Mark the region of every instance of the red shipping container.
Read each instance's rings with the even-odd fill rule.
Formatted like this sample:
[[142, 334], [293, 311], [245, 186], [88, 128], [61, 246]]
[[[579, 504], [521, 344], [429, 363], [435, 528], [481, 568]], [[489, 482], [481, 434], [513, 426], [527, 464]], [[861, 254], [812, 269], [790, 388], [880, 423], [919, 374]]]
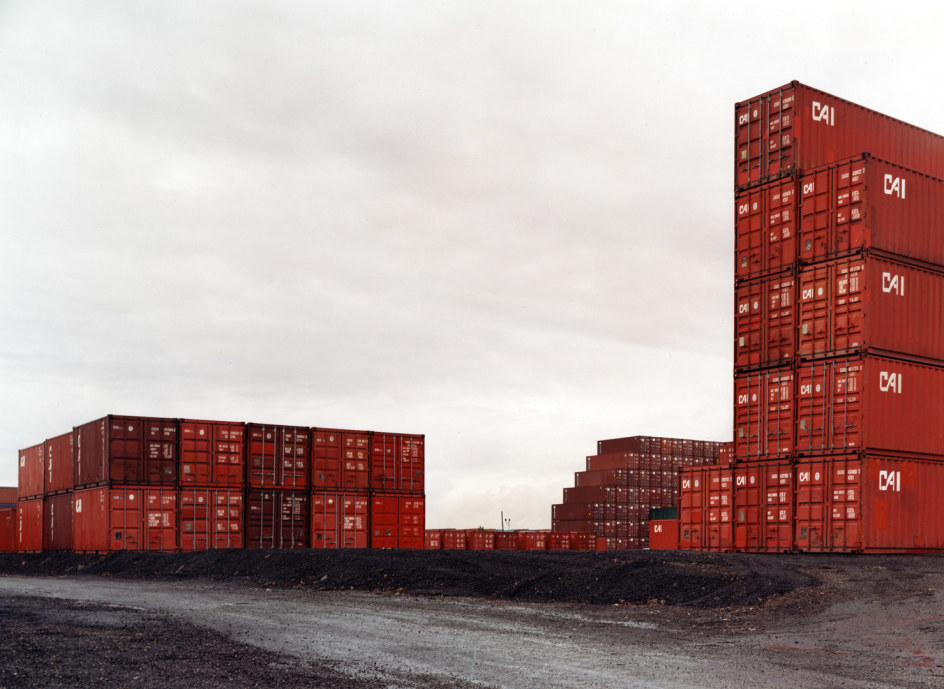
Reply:
[[753, 464], [739, 464], [734, 467], [735, 484], [734, 499], [734, 549], [743, 552], [787, 552], [792, 548], [793, 498], [793, 475], [791, 462], [785, 461], [772, 461]]
[[567, 551], [572, 550], [572, 532], [568, 531], [556, 532], [552, 531], [548, 536], [548, 550], [555, 551]]
[[797, 425], [796, 450], [803, 454], [871, 450], [928, 455], [944, 455], [944, 424], [939, 423], [944, 416], [944, 368], [875, 356], [866, 355], [803, 363], [797, 369]]
[[[343, 489], [349, 491], [365, 491], [371, 488], [370, 445], [370, 436], [368, 432], [337, 429], [314, 429], [312, 433], [312, 489]], [[392, 471], [391, 480], [395, 480]]]
[[49, 439], [45, 443], [45, 495], [52, 495], [72, 490], [74, 483], [73, 448], [73, 434], [71, 432]]
[[36, 497], [41, 497], [44, 493], [45, 474], [44, 467], [45, 444], [41, 443], [19, 451], [18, 484], [18, 497], [24, 499]]
[[[316, 490], [336, 490], [342, 488], [343, 484], [341, 478], [341, 432], [336, 430], [318, 429], [312, 429], [311, 438], [311, 489]], [[393, 480], [394, 473], [391, 468], [391, 480]]]
[[944, 492], [944, 462], [877, 456], [844, 455], [803, 458], [796, 463], [796, 479], [795, 550], [809, 552], [840, 552], [895, 553], [944, 551], [944, 520], [941, 516], [941, 496]]
[[597, 444], [597, 455], [620, 453], [661, 454], [662, 439], [648, 436], [632, 436], [630, 437], [618, 438], [603, 440], [599, 440]]
[[424, 541], [425, 549], [430, 550], [439, 550], [443, 548], [442, 530], [425, 530]]
[[245, 442], [246, 432], [244, 423], [193, 420], [180, 420], [180, 486], [208, 487], [242, 487], [245, 483]]
[[370, 516], [370, 500], [368, 492], [342, 492], [316, 491], [311, 494], [310, 499], [311, 524], [310, 529], [311, 547], [327, 549], [350, 548], [368, 548], [370, 544], [369, 520]]
[[19, 498], [18, 492], [18, 488], [14, 486], [15, 487], [0, 487], [0, 506], [15, 506]]
[[78, 488], [107, 484], [116, 485], [175, 485], [177, 480], [177, 422], [171, 419], [131, 417], [111, 415], [75, 428], [73, 443], [75, 470], [74, 486]]
[[0, 552], [16, 552], [17, 548], [16, 540], [17, 530], [17, 506], [0, 508]]
[[243, 527], [244, 519], [244, 493], [242, 488], [208, 488], [182, 487], [179, 492], [179, 525], [180, 551], [192, 551], [237, 548], [244, 547]]
[[680, 470], [679, 511], [679, 548], [685, 550], [701, 550], [703, 546], [703, 541], [705, 522], [705, 490], [708, 467], [704, 466], [684, 467]]
[[867, 151], [880, 158], [894, 160], [907, 167], [938, 177], [944, 177], [944, 138], [935, 134], [794, 81], [781, 87], [735, 105], [735, 187], [740, 189], [750, 185], [767, 182], [797, 170], [806, 170], [857, 155]]
[[624, 503], [628, 500], [626, 488], [613, 486], [588, 486], [586, 487], [568, 487], [563, 489], [563, 500], [565, 504], [573, 502], [582, 503], [607, 503], [611, 504]]
[[800, 284], [798, 354], [802, 357], [811, 357], [855, 353], [861, 350], [935, 360], [944, 360], [944, 274], [872, 255], [840, 259], [804, 268], [799, 275]]
[[517, 531], [496, 531], [495, 538], [495, 550], [518, 550], [518, 538]]
[[483, 529], [471, 529], [466, 531], [467, 545], [467, 550], [495, 550], [495, 531]]
[[144, 551], [175, 552], [178, 547], [178, 529], [177, 492], [175, 488], [122, 486], [109, 488], [104, 486], [76, 491], [74, 495], [73, 534], [73, 549], [77, 552]]
[[602, 512], [602, 504], [584, 503], [567, 503], [552, 505], [552, 520], [589, 520], [597, 518], [604, 518]]
[[34, 498], [36, 499], [21, 500], [17, 505], [16, 550], [20, 552], [41, 552], [43, 548], [43, 535], [44, 529], [43, 498]]
[[[250, 488], [246, 492], [245, 506], [246, 512], [245, 547], [263, 549], [286, 549], [307, 548], [309, 544], [309, 495], [305, 492], [300, 491], [267, 489], [263, 490]], [[288, 443], [285, 447], [295, 447], [294, 443]]]
[[[371, 548], [423, 549], [423, 534], [425, 530], [425, 497], [399, 493], [373, 493], [370, 500], [371, 509], [370, 520]], [[467, 548], [472, 549], [471, 540], [467, 537]]]
[[571, 550], [588, 551], [593, 551], [597, 549], [597, 535], [593, 532], [573, 532], [571, 535]]
[[342, 454], [341, 471], [342, 486], [347, 489], [369, 490], [371, 485], [369, 436], [368, 432], [344, 431], [341, 438], [341, 450]]
[[630, 486], [632, 478], [638, 478], [638, 472], [633, 473], [633, 470], [625, 469], [608, 469], [606, 470], [595, 470], [591, 471], [575, 472], [575, 487], [590, 486]]
[[465, 530], [447, 529], [443, 531], [443, 549], [448, 550], [467, 550], [467, 533]]
[[641, 454], [636, 453], [622, 452], [611, 453], [589, 456], [586, 459], [586, 467], [588, 471], [595, 471], [634, 468], [639, 468]]
[[43, 535], [44, 551], [71, 551], [73, 547], [73, 493], [62, 493], [47, 497], [44, 501], [43, 511], [44, 515], [43, 528]]
[[727, 552], [733, 549], [734, 541], [733, 537], [734, 473], [732, 467], [708, 466], [705, 473], [706, 486], [705, 491], [706, 508], [704, 511], [706, 519], [704, 549], [711, 551]]
[[550, 531], [536, 530], [534, 531], [518, 531], [518, 550], [538, 550], [542, 551], [548, 549]]
[[755, 460], [790, 455], [794, 448], [794, 373], [791, 367], [780, 367], [735, 375], [735, 456], [737, 460]]
[[738, 285], [735, 290], [736, 298], [735, 329], [735, 368], [741, 370], [762, 367], [782, 366], [789, 363], [794, 357], [796, 349], [796, 281], [792, 273], [759, 279]]
[[307, 490], [309, 485], [310, 433], [308, 427], [297, 427], [249, 424], [246, 431], [248, 439], [247, 462], [247, 485], [251, 488], [269, 488]]
[[797, 239], [799, 227], [797, 182], [787, 177], [735, 194], [735, 280], [743, 280], [783, 272], [793, 267], [797, 257]]
[[603, 520], [588, 519], [586, 520], [558, 520], [552, 521], [552, 532], [557, 533], [571, 532], [578, 531], [591, 533], [602, 536], [604, 535], [604, 526], [607, 522]]
[[652, 520], [649, 525], [649, 548], [652, 550], [679, 550], [679, 519], [671, 519], [669, 520]]
[[865, 156], [806, 171], [798, 178], [801, 191], [799, 213], [799, 259], [807, 263], [828, 260], [862, 250], [898, 255], [933, 264], [944, 264], [944, 237], [939, 229], [940, 219], [944, 214], [944, 181], [870, 156]]

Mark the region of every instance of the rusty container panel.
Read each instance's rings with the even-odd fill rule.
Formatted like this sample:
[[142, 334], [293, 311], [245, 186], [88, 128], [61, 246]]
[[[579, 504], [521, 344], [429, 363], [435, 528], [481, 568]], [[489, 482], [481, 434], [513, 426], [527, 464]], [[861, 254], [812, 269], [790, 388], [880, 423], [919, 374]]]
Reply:
[[[320, 490], [335, 491], [342, 488], [341, 467], [342, 448], [341, 431], [339, 430], [317, 428], [311, 430], [311, 490]], [[390, 480], [394, 480], [392, 466]]]
[[62, 493], [47, 497], [44, 501], [43, 516], [43, 542], [45, 551], [71, 551], [73, 547], [73, 493]]
[[239, 488], [245, 484], [245, 424], [239, 423], [185, 419], [180, 421], [179, 478], [181, 487], [204, 487]]
[[804, 457], [796, 466], [796, 501], [795, 550], [807, 552], [855, 552], [876, 553], [939, 552], [944, 550], [944, 522], [941, 518], [940, 496], [944, 490], [944, 462], [870, 455]]
[[43, 498], [20, 500], [17, 505], [16, 548], [17, 552], [41, 552], [43, 548], [44, 521]]
[[739, 284], [735, 290], [735, 369], [741, 370], [788, 365], [793, 360], [796, 350], [796, 312], [797, 280], [792, 274], [783, 274]]
[[434, 530], [426, 529], [424, 535], [424, 548], [428, 550], [441, 550], [443, 545], [442, 538], [442, 530]]
[[857, 256], [838, 259], [804, 268], [799, 275], [799, 288], [797, 349], [800, 357], [809, 358], [849, 354], [864, 351], [933, 360], [944, 360], [944, 274], [876, 256]]
[[940, 219], [944, 214], [944, 181], [870, 156], [865, 156], [802, 172], [799, 181], [799, 239], [798, 258], [805, 263], [818, 262], [865, 250], [903, 256], [911, 260], [944, 265], [944, 237], [939, 229]]
[[287, 549], [307, 548], [309, 544], [309, 495], [303, 491], [260, 489], [249, 488], [246, 492], [246, 537], [245, 548]]
[[791, 366], [735, 374], [735, 411], [734, 448], [736, 461], [762, 460], [791, 454], [794, 450], [794, 372]]
[[668, 520], [652, 520], [649, 525], [649, 546], [650, 550], [679, 550], [679, 519], [670, 519]]
[[180, 551], [193, 551], [238, 548], [244, 548], [244, 493], [241, 487], [234, 488], [216, 487], [205, 488], [189, 487], [181, 487], [179, 491], [179, 527]]
[[41, 443], [18, 451], [18, 499], [27, 499], [43, 496], [45, 485], [44, 461], [45, 457], [45, 444]]
[[797, 183], [793, 178], [784, 178], [735, 194], [735, 280], [744, 280], [781, 272], [792, 268], [797, 258], [797, 239], [799, 232]]
[[809, 169], [869, 152], [877, 157], [896, 161], [905, 167], [937, 177], [944, 177], [944, 137], [794, 81], [788, 84], [735, 105], [735, 187], [739, 189], [770, 181], [797, 171]]
[[342, 454], [341, 465], [341, 475], [342, 487], [347, 490], [369, 490], [371, 486], [370, 461], [370, 436], [368, 432], [356, 431], [344, 431], [341, 438], [342, 442], [341, 449]]
[[153, 485], [174, 486], [177, 480], [177, 423], [174, 419], [119, 416], [111, 415], [73, 429], [74, 485], [79, 488], [108, 484], [113, 485]]
[[0, 552], [16, 552], [17, 548], [17, 506], [0, 508]]
[[291, 489], [306, 491], [309, 485], [310, 445], [310, 428], [257, 424], [248, 424], [246, 431], [247, 437], [247, 486], [254, 489], [261, 488]]
[[68, 433], [49, 439], [45, 442], [45, 495], [53, 495], [72, 490], [74, 483], [73, 450], [73, 432]]
[[939, 422], [944, 416], [944, 368], [871, 355], [805, 362], [797, 367], [797, 400], [796, 449], [799, 454], [839, 453], [860, 450], [929, 455], [944, 455], [944, 425]]
[[370, 498], [368, 492], [314, 491], [310, 497], [311, 526], [310, 531], [311, 547], [323, 549], [356, 548], [366, 548], [370, 546]]
[[495, 531], [484, 529], [470, 529], [465, 531], [467, 532], [467, 550], [495, 550]]

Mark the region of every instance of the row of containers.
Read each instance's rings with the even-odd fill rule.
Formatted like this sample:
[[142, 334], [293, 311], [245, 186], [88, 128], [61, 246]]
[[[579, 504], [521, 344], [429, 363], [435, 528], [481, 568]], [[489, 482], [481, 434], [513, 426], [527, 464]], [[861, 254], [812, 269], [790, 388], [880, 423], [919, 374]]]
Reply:
[[655, 509], [676, 506], [679, 500], [679, 470], [684, 467], [714, 464], [723, 456], [730, 454], [731, 445], [712, 441], [646, 436], [634, 436], [597, 441], [597, 454], [586, 457], [585, 470], [574, 473], [574, 486], [563, 488], [563, 502], [551, 506], [552, 533], [582, 532], [591, 534], [600, 540], [606, 550], [644, 549], [650, 546], [650, 513]]
[[219, 548], [424, 548], [425, 513], [425, 438], [421, 435], [244, 423], [109, 415], [20, 452], [15, 548], [22, 551], [63, 550], [102, 552], [121, 550], [201, 550]]
[[480, 528], [476, 529], [435, 529], [425, 530], [425, 548], [432, 550], [477, 550], [546, 551], [564, 551], [579, 550], [584, 551], [607, 550], [605, 539], [597, 538], [593, 532], [555, 532], [547, 530], [499, 530]]
[[680, 548], [755, 551], [898, 552], [944, 548], [944, 518], [932, 494], [944, 481], [944, 237], [944, 138], [805, 85], [793, 82], [735, 105], [735, 225], [734, 448], [732, 464], [682, 471], [680, 491]]
[[288, 549], [313, 548], [381, 548], [424, 549], [425, 499], [422, 495], [368, 491], [304, 491], [269, 489], [209, 488], [182, 488], [151, 486], [113, 486], [91, 488], [21, 501], [14, 506], [0, 509], [0, 550], [23, 552], [71, 551], [76, 552], [154, 551], [161, 552], [196, 551], [230, 548], [265, 548]]
[[95, 487], [115, 485], [290, 489], [304, 491], [311, 489], [422, 493], [424, 489], [424, 435], [246, 423], [109, 415], [19, 452], [18, 495], [21, 500]]

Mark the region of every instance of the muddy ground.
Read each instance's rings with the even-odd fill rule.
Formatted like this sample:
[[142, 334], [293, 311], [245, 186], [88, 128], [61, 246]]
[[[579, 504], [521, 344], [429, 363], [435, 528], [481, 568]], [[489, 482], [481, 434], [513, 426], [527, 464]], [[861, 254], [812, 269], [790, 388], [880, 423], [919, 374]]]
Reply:
[[[775, 657], [779, 667], [814, 678], [831, 677], [829, 686], [870, 687], [944, 687], [944, 558], [929, 556], [774, 556], [672, 552], [552, 553], [434, 551], [243, 551], [182, 554], [42, 555], [0, 554], [0, 573], [11, 586], [0, 595], [0, 688], [27, 687], [322, 687], [465, 687], [473, 679], [449, 664], [405, 675], [388, 662], [368, 677], [315, 650], [302, 657], [279, 646], [279, 639], [263, 640], [196, 615], [168, 614], [172, 607], [107, 600], [108, 581], [126, 593], [136, 580], [171, 591], [204, 590], [236, 600], [259, 591], [280, 592], [299, 605], [316, 605], [348, 601], [365, 620], [388, 615], [384, 601], [462, 601], [463, 626], [474, 626], [478, 609], [514, 625], [522, 625], [520, 603], [550, 619], [549, 628], [590, 615], [623, 628], [619, 635], [586, 633], [586, 651], [607, 659], [609, 643], [646, 652], [670, 639], [670, 652], [681, 654], [675, 678], [662, 686], [701, 686], [686, 668], [720, 652], [732, 665], [730, 686], [787, 686], [738, 675], [740, 665]], [[67, 582], [77, 590], [105, 590], [85, 600], [75, 592], [56, 597]], [[422, 615], [454, 617], [456, 608], [429, 608]], [[484, 686], [516, 686], [497, 672]], [[554, 643], [581, 650], [581, 640], [568, 637]], [[620, 668], [590, 669], [602, 677]], [[619, 673], [620, 686], [638, 686]], [[389, 684], [378, 683], [377, 676], [397, 678]], [[534, 669], [545, 672], [553, 656]], [[628, 672], [651, 672], [641, 665]], [[486, 636], [474, 641], [484, 649]], [[858, 629], [871, 633], [856, 639]], [[321, 599], [318, 592], [336, 592]], [[380, 594], [366, 599], [361, 592]]]

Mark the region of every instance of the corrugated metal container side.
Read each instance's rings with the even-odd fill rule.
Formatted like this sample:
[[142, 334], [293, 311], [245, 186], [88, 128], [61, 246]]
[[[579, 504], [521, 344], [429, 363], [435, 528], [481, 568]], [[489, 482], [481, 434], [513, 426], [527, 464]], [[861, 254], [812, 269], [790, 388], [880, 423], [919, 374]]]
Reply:
[[441, 550], [443, 546], [442, 534], [442, 530], [426, 530], [424, 534], [424, 545], [426, 550]]
[[73, 493], [63, 493], [47, 497], [44, 501], [44, 521], [43, 525], [44, 531], [43, 537], [44, 551], [71, 551], [73, 547]]
[[598, 440], [597, 445], [597, 454], [600, 455], [629, 452], [634, 453], [648, 454], [652, 453], [657, 454], [661, 454], [661, 438], [646, 436], [632, 436], [628, 437], [602, 440]]
[[467, 546], [467, 550], [495, 550], [495, 531], [483, 529], [470, 529], [466, 530]]
[[74, 484], [73, 433], [68, 433], [49, 439], [45, 442], [45, 495], [52, 495], [72, 490]]
[[0, 487], [0, 505], [9, 506], [14, 506], [19, 499], [18, 488], [14, 486], [12, 487]]
[[799, 227], [797, 182], [792, 178], [784, 178], [735, 194], [735, 280], [744, 280], [781, 272], [792, 268], [797, 258], [797, 241]]
[[739, 464], [734, 467], [735, 487], [734, 496], [734, 549], [743, 552], [788, 552], [792, 546], [793, 502], [793, 468], [790, 461], [771, 461], [749, 464]]
[[535, 550], [542, 551], [548, 549], [549, 536], [550, 531], [536, 530], [534, 531], [518, 531], [518, 550], [529, 551]]
[[495, 540], [495, 550], [518, 550], [518, 537], [516, 531], [496, 531]]
[[[337, 430], [316, 428], [311, 431], [311, 490], [323, 490], [334, 491], [342, 488], [341, 471], [341, 431]], [[390, 481], [394, 480], [394, 473], [391, 468]]]
[[121, 416], [110, 415], [75, 428], [73, 444], [75, 472], [74, 485], [79, 488], [108, 484], [133, 486], [156, 485], [174, 486], [177, 481], [177, 423], [174, 419]]
[[799, 259], [805, 263], [828, 260], [862, 250], [879, 251], [933, 264], [944, 264], [944, 237], [940, 231], [940, 219], [944, 214], [944, 181], [876, 158], [866, 156], [803, 172], [799, 179], [801, 193], [799, 212]]
[[410, 492], [416, 494], [423, 493], [425, 488], [425, 436], [414, 434], [402, 434], [373, 432], [370, 437], [371, 486], [373, 490]]
[[244, 508], [244, 493], [242, 487], [230, 488], [213, 487], [209, 488], [181, 487], [179, 491], [179, 527], [180, 550], [185, 551], [244, 548], [243, 526], [245, 517]]
[[788, 365], [793, 360], [796, 350], [796, 280], [792, 272], [759, 279], [737, 285], [735, 292], [735, 349], [734, 353], [735, 369], [741, 370]]
[[17, 548], [17, 506], [9, 507], [0, 508], [0, 552], [16, 552]]
[[443, 550], [467, 550], [467, 533], [465, 530], [451, 529], [445, 529], [443, 532]]
[[571, 549], [582, 551], [593, 551], [597, 549], [597, 537], [595, 533], [590, 531], [576, 531], [571, 534]]
[[705, 490], [708, 467], [704, 466], [682, 468], [680, 472], [679, 511], [679, 548], [683, 550], [701, 550], [703, 546], [705, 525]]
[[74, 496], [73, 533], [73, 549], [77, 552], [140, 551], [173, 552], [178, 549], [178, 494], [176, 488], [151, 486], [132, 486], [110, 487], [103, 486], [75, 491]]
[[309, 544], [309, 495], [303, 491], [260, 489], [249, 488], [246, 492], [246, 547], [262, 549], [286, 549], [307, 548]]
[[245, 485], [245, 442], [246, 432], [245, 425], [241, 423], [184, 419], [180, 421], [180, 467], [179, 478], [181, 486], [237, 488]]
[[552, 530], [548, 537], [548, 550], [553, 551], [568, 551], [572, 550], [572, 533], [569, 531], [556, 532]]
[[602, 519], [586, 519], [556, 520], [552, 521], [552, 532], [556, 533], [571, 532], [575, 531], [592, 533], [597, 536], [604, 536], [604, 529], [607, 522]]
[[926, 455], [944, 455], [944, 424], [939, 422], [944, 416], [944, 368], [869, 355], [801, 363], [797, 368], [797, 414], [796, 451], [802, 454], [871, 450]]
[[679, 550], [679, 519], [668, 519], [666, 520], [651, 520], [649, 526], [649, 548], [652, 550]]
[[309, 485], [310, 442], [310, 429], [306, 427], [283, 426], [252, 423], [247, 425], [247, 484], [251, 489], [267, 488], [307, 490]]
[[706, 549], [712, 551], [725, 552], [733, 550], [733, 539], [734, 473], [732, 467], [710, 466], [706, 468], [705, 477], [706, 484], [705, 491], [705, 538], [704, 545]]
[[870, 256], [837, 259], [805, 268], [799, 274], [799, 289], [797, 350], [799, 355], [806, 358], [854, 353], [862, 350], [908, 357], [938, 360], [944, 359], [944, 273], [932, 271], [885, 258]]
[[[370, 489], [372, 480], [371, 471], [370, 434], [366, 431], [312, 428], [312, 489], [319, 489], [357, 491], [366, 491]], [[391, 471], [389, 484], [392, 491], [395, 482], [395, 472]], [[378, 483], [389, 483], [382, 479]]]
[[43, 548], [43, 498], [34, 498], [19, 501], [17, 505], [17, 525], [16, 548], [18, 552], [41, 552]]
[[341, 469], [341, 475], [342, 487], [347, 490], [369, 490], [371, 486], [369, 433], [365, 431], [343, 431], [341, 438], [341, 450], [342, 454]]
[[791, 455], [794, 449], [794, 372], [792, 367], [780, 367], [737, 374], [734, 379], [735, 397], [735, 416], [734, 443], [736, 461], [756, 460]]
[[566, 504], [573, 502], [582, 503], [608, 503], [615, 504], [628, 502], [629, 498], [626, 488], [614, 486], [588, 486], [586, 487], [568, 487], [563, 489], [563, 502]]
[[41, 443], [18, 451], [18, 493], [19, 499], [29, 499], [43, 495], [45, 478], [44, 464], [45, 444]]
[[869, 455], [845, 455], [804, 458], [796, 464], [796, 504], [795, 549], [807, 552], [844, 552], [889, 553], [944, 551], [944, 524], [940, 497], [944, 492], [944, 462]]
[[747, 186], [767, 182], [797, 170], [805, 170], [861, 154], [865, 150], [880, 158], [896, 161], [909, 168], [938, 177], [944, 177], [944, 137], [794, 81], [788, 84], [735, 105], [735, 187], [741, 189]]
[[310, 497], [311, 524], [310, 529], [311, 547], [320, 549], [365, 548], [370, 547], [370, 533], [369, 524], [371, 504], [368, 492], [345, 491], [314, 491]]
[[552, 505], [552, 521], [561, 520], [589, 520], [598, 518], [603, 519], [603, 503], [588, 503], [572, 502], [574, 503], [556, 504]]

